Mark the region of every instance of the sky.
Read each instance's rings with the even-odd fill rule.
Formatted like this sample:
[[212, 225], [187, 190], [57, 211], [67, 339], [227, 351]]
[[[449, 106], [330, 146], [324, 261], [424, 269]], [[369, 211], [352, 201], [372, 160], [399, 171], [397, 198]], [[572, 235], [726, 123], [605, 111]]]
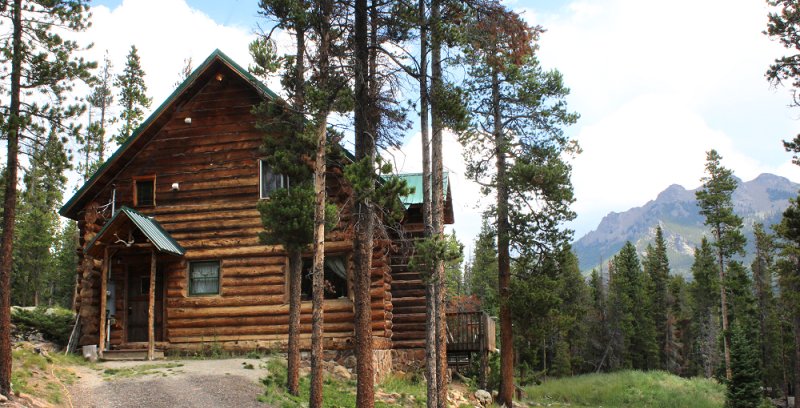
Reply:
[[[667, 2], [651, 0], [531, 1], [515, 0], [505, 4], [521, 12], [529, 22], [546, 28], [540, 40], [539, 59], [544, 67], [561, 71], [571, 92], [567, 102], [582, 118], [565, 132], [579, 143], [583, 152], [572, 160], [577, 218], [567, 226], [575, 230], [575, 239], [596, 228], [604, 215], [643, 205], [673, 183], [692, 189], [700, 186], [706, 151], [716, 148], [723, 157], [723, 164], [745, 181], [769, 171], [800, 183], [800, 168], [791, 164], [791, 155], [783, 151], [781, 141], [800, 133], [800, 109], [790, 108], [791, 94], [786, 88], [772, 88], [763, 76], [771, 61], [785, 52], [782, 47], [764, 35], [768, 10], [765, 0], [675, 0]], [[154, 109], [173, 91], [186, 57], [198, 65], [217, 47], [245, 67], [250, 63], [247, 46], [264, 21], [257, 13], [257, 0], [128, 0], [92, 2], [92, 28], [79, 36], [95, 46], [85, 54], [99, 61], [106, 50], [118, 69], [132, 43], [139, 51]], [[480, 198], [479, 187], [465, 179], [462, 150], [452, 133], [444, 136], [445, 166], [451, 177], [456, 222], [453, 228], [470, 255], [473, 240], [480, 228], [480, 213], [488, 201]], [[419, 130], [409, 132], [402, 149], [390, 152], [401, 172], [419, 172], [421, 152]], [[277, 80], [267, 84], [280, 93]]]

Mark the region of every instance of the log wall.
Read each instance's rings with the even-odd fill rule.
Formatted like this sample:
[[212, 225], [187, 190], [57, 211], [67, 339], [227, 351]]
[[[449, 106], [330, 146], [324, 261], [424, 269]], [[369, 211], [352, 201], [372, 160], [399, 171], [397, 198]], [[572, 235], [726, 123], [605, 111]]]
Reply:
[[[288, 300], [286, 283], [287, 258], [281, 247], [260, 245], [257, 236], [262, 227], [256, 206], [259, 200], [259, 149], [263, 134], [255, 129], [255, 119], [250, 110], [261, 98], [250, 84], [221, 67], [225, 80], [212, 79], [178, 107], [131, 161], [106, 184], [95, 189], [91, 201], [81, 212], [83, 219], [80, 223], [81, 246], [85, 246], [111, 216], [110, 211], [98, 212], [98, 207], [109, 203], [116, 188], [116, 208], [126, 205], [155, 218], [186, 251], [185, 258], [171, 262], [159, 262], [165, 277], [166, 341], [169, 347], [192, 349], [204, 343], [217, 342], [227, 346], [263, 347], [267, 344], [285, 342], [288, 334]], [[391, 241], [377, 238], [374, 251], [371, 289], [374, 342], [377, 349], [391, 349], [392, 325], [391, 272], [388, 255]], [[85, 255], [80, 268], [79, 306], [83, 325], [81, 344], [97, 344], [98, 337], [100, 261]], [[343, 205], [349, 196], [340, 168], [331, 168], [327, 177], [329, 198], [344, 208], [339, 226], [328, 235], [327, 252], [352, 253], [350, 216]], [[331, 344], [345, 347], [352, 343], [353, 305], [351, 298], [325, 301], [325, 336]], [[192, 260], [220, 260], [220, 295], [191, 297], [188, 292], [188, 268]], [[138, 208], [133, 203], [133, 179], [137, 177], [155, 175], [155, 206]], [[310, 302], [303, 302], [300, 329], [304, 338], [310, 337]], [[123, 316], [112, 328], [111, 345], [120, 345], [125, 322]], [[125, 286], [118, 283], [117, 310], [124, 311]], [[111, 279], [124, 283], [124, 271], [114, 267]], [[179, 183], [179, 191], [172, 191], [172, 183]]]

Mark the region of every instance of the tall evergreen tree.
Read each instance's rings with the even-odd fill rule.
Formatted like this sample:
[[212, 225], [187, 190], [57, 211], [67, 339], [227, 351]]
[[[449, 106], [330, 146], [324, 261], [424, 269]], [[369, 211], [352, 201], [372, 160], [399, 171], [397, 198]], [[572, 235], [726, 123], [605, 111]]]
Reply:
[[700, 209], [700, 214], [705, 217], [705, 223], [711, 230], [714, 241], [712, 245], [716, 250], [720, 287], [721, 314], [724, 358], [727, 380], [731, 378], [729, 318], [727, 292], [726, 265], [732, 256], [742, 253], [746, 241], [742, 233], [742, 219], [733, 212], [732, 195], [737, 186], [737, 182], [731, 171], [720, 164], [722, 157], [713, 149], [708, 152], [705, 168], [707, 173], [701, 180], [703, 184], [702, 188], [695, 193]]
[[707, 377], [711, 377], [719, 361], [719, 355], [717, 343], [720, 300], [719, 302], [720, 286], [714, 251], [709, 241], [703, 236], [700, 247], [695, 249], [694, 261], [691, 268], [693, 279], [689, 291], [693, 306], [692, 317], [693, 326], [692, 330], [693, 336], [692, 361], [696, 368], [690, 369], [694, 373], [700, 373]]
[[[776, 86], [789, 82], [793, 95], [792, 106], [800, 106], [800, 99], [796, 93], [800, 88], [800, 8], [795, 0], [767, 0], [767, 5], [780, 10], [769, 13], [766, 34], [775, 39], [786, 49], [791, 50], [792, 54], [776, 58], [766, 71], [766, 77], [769, 82]], [[800, 164], [800, 135], [796, 135], [791, 141], [784, 140], [783, 144], [786, 150], [794, 153], [794, 164]]]
[[29, 169], [23, 178], [25, 189], [20, 195], [21, 214], [17, 221], [17, 231], [14, 255], [14, 276], [12, 280], [12, 297], [16, 304], [39, 306], [45, 298], [49, 298], [56, 283], [53, 277], [56, 275], [54, 254], [60, 229], [59, 218], [56, 211], [62, 200], [63, 188], [67, 180], [64, 172], [69, 166], [68, 159], [62, 142], [52, 131], [44, 146], [37, 147], [31, 156]]
[[133, 44], [126, 58], [126, 62], [122, 73], [116, 76], [114, 84], [120, 90], [119, 101], [122, 110], [119, 117], [122, 123], [119, 133], [115, 136], [115, 140], [118, 144], [122, 144], [128, 139], [144, 118], [145, 109], [149, 108], [152, 101], [147, 95], [147, 88], [144, 79], [145, 73], [141, 66], [141, 63], [137, 48]]
[[479, 181], [486, 187], [485, 192], [494, 194], [496, 200], [492, 210], [497, 235], [501, 349], [501, 385], [497, 402], [510, 406], [513, 398], [513, 376], [514, 368], [512, 316], [509, 299], [511, 288], [511, 248], [532, 254], [531, 258], [559, 247], [568, 239], [570, 232], [561, 228], [561, 223], [575, 216], [568, 207], [573, 200], [569, 165], [563, 161], [562, 155], [571, 151], [570, 141], [564, 136], [563, 128], [576, 122], [578, 115], [567, 111], [565, 99], [568, 92], [558, 71], [543, 71], [534, 54], [539, 27], [529, 27], [520, 16], [498, 6], [490, 9], [479, 11], [470, 35], [474, 42], [466, 53], [469, 78], [465, 87], [472, 100], [470, 108], [475, 114], [470, 130], [462, 136], [468, 163], [468, 176]]
[[[10, 286], [13, 263], [13, 244], [15, 233], [20, 145], [30, 145], [41, 142], [41, 137], [47, 133], [42, 130], [50, 128], [61, 136], [73, 135], [78, 131], [66, 122], [81, 113], [81, 107], [66, 103], [66, 93], [72, 90], [72, 82], [78, 79], [87, 80], [90, 76], [88, 70], [96, 65], [75, 57], [72, 53], [80, 48], [76, 42], [64, 39], [61, 33], [84, 30], [88, 25], [88, 3], [80, 0], [43, 2], [20, 0], [6, 1], [0, 11], [0, 18], [8, 22], [9, 34], [3, 38], [0, 46], [3, 51], [0, 58], [8, 75], [3, 78], [9, 81], [2, 89], [7, 92], [8, 104], [2, 107], [2, 131], [7, 142], [6, 160], [7, 182], [5, 186], [4, 207], [0, 248], [0, 310], [10, 310]], [[11, 397], [11, 364], [10, 317], [8, 313], [0, 313], [0, 394]]]
[[[93, 123], [90, 119], [90, 126], [94, 126], [93, 130], [96, 135], [94, 143], [97, 154], [97, 163], [96, 167], [103, 163], [105, 159], [105, 153], [107, 146], [106, 126], [116, 121], [116, 118], [110, 117], [109, 112], [114, 102], [114, 83], [113, 66], [107, 53], [105, 54], [103, 63], [88, 100], [92, 108], [99, 110], [99, 119]], [[90, 173], [95, 169], [90, 167]]]
[[659, 224], [656, 228], [655, 242], [655, 246], [649, 245], [646, 252], [643, 264], [645, 272], [649, 278], [649, 283], [648, 292], [649, 298], [652, 303], [652, 318], [655, 325], [660, 358], [658, 368], [665, 368], [667, 365], [667, 354], [668, 342], [672, 335], [668, 331], [668, 326], [667, 322], [669, 313], [667, 300], [668, 296], [669, 276], [670, 270], [666, 245], [661, 227]]
[[491, 228], [485, 215], [482, 220], [482, 225], [481, 230], [474, 244], [474, 252], [471, 267], [471, 272], [470, 293], [477, 296], [480, 299], [483, 310], [493, 316], [497, 316], [499, 309], [499, 303], [497, 279], [497, 250], [495, 242], [495, 235]]
[[609, 288], [609, 301], [612, 329], [617, 332], [618, 340], [618, 352], [621, 356], [622, 367], [645, 370], [657, 368], [658, 363], [658, 345], [656, 341], [656, 331], [651, 312], [652, 304], [647, 295], [648, 278], [642, 271], [635, 247], [628, 241], [613, 259], [614, 271]]
[[762, 401], [761, 390], [761, 374], [757, 350], [753, 343], [753, 339], [750, 335], [749, 330], [740, 326], [741, 322], [735, 321], [731, 330], [731, 370], [733, 375], [727, 385], [726, 408], [750, 408], [760, 406]]
[[608, 360], [611, 349], [611, 329], [609, 324], [608, 307], [608, 288], [604, 277], [601, 275], [602, 271], [593, 270], [590, 276], [589, 285], [589, 294], [590, 298], [587, 316], [588, 326], [588, 337], [584, 359], [594, 372], [600, 372], [604, 367], [608, 367]]
[[[794, 352], [793, 387], [796, 395], [800, 387], [800, 352], [800, 196], [791, 200], [788, 208], [784, 211], [782, 220], [776, 228], [776, 233], [781, 240], [779, 244], [781, 257], [778, 264], [779, 280], [781, 290], [781, 299], [788, 319], [791, 323], [794, 339]], [[795, 408], [800, 408], [800, 398], [795, 398]]]
[[65, 308], [72, 308], [74, 300], [76, 287], [76, 275], [75, 270], [78, 263], [78, 255], [77, 248], [79, 248], [77, 222], [69, 221], [63, 227], [59, 233], [56, 246], [55, 259], [55, 275], [53, 281], [52, 304], [61, 306]]
[[665, 359], [665, 364], [663, 368], [676, 375], [687, 376], [689, 372], [689, 366], [692, 347], [691, 329], [692, 321], [688, 283], [679, 275], [670, 277], [668, 299], [667, 297], [668, 311], [666, 324]]
[[758, 325], [759, 331], [758, 342], [764, 377], [763, 387], [779, 388], [782, 381], [780, 350], [780, 334], [778, 317], [774, 292], [773, 274], [775, 273], [775, 246], [774, 237], [765, 230], [762, 224], [758, 223], [754, 225], [755, 247], [755, 257], [751, 265], [752, 276], [754, 287], [754, 294], [756, 298], [758, 315]]

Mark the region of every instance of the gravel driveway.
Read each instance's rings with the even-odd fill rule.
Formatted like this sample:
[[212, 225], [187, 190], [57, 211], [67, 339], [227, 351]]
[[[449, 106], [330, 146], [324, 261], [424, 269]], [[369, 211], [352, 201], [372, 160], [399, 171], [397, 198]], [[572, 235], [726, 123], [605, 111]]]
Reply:
[[[237, 358], [216, 360], [176, 360], [148, 362], [106, 362], [97, 364], [100, 370], [76, 366], [75, 371], [80, 379], [69, 388], [70, 398], [74, 407], [163, 407], [167, 408], [200, 407], [251, 407], [266, 408], [265, 404], [257, 402], [256, 398], [263, 392], [263, 388], [257, 381], [267, 372], [259, 366], [262, 361], [250, 359]], [[143, 375], [137, 375], [126, 378], [120, 375], [104, 378], [103, 372], [108, 369], [122, 369], [145, 365], [159, 365]], [[254, 369], [245, 369], [243, 363], [253, 364]]]

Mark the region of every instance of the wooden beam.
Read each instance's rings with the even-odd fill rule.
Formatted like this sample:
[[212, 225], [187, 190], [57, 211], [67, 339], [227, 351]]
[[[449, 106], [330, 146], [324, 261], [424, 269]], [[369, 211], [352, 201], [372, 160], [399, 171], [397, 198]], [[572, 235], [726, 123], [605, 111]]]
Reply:
[[156, 253], [155, 249], [151, 249], [151, 258], [150, 279], [148, 301], [148, 345], [147, 360], [154, 360], [154, 350], [155, 346], [154, 331], [155, 295], [156, 277]]
[[101, 359], [103, 356], [105, 347], [106, 325], [107, 294], [107, 282], [109, 271], [109, 250], [106, 246], [104, 250], [104, 256], [101, 271], [100, 309], [99, 333], [98, 350], [98, 354]]

